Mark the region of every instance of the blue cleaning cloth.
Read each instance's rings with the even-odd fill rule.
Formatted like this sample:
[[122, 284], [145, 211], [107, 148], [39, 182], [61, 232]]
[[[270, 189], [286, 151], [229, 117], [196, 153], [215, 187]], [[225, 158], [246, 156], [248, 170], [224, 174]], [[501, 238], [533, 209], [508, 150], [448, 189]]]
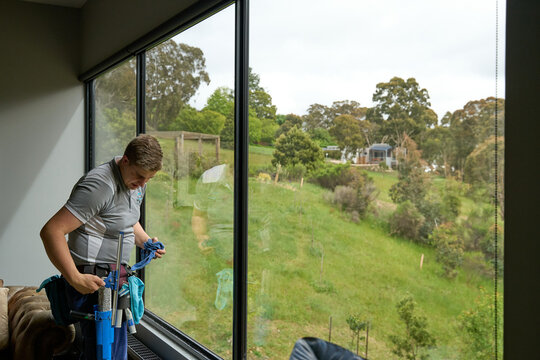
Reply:
[[132, 271], [135, 271], [146, 266], [154, 257], [156, 252], [158, 249], [162, 250], [165, 248], [164, 244], [158, 241], [156, 242], [152, 242], [152, 239], [148, 239], [144, 244], [144, 249], [141, 250], [141, 256], [143, 259], [139, 262], [133, 265], [131, 268]]
[[138, 324], [144, 313], [144, 308], [143, 297], [142, 297], [144, 289], [144, 283], [138, 277], [134, 276], [130, 276], [128, 279], [129, 286], [131, 307], [131, 311], [133, 316], [133, 320], [135, 324]]

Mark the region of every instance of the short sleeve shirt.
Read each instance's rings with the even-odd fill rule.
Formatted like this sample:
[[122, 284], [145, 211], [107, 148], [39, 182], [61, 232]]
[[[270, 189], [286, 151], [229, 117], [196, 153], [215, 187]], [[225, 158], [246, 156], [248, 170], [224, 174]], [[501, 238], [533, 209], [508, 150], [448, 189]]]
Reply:
[[117, 161], [121, 157], [116, 157], [109, 162], [96, 167], [78, 181], [75, 185], [65, 206], [83, 224], [68, 235], [68, 245], [73, 259], [76, 265], [82, 265], [98, 263], [116, 263], [117, 246], [120, 232], [124, 232], [122, 263], [127, 264], [134, 244], [134, 237], [133, 226], [139, 221], [141, 204], [144, 196], [146, 186], [131, 190], [126, 187], [123, 181]]

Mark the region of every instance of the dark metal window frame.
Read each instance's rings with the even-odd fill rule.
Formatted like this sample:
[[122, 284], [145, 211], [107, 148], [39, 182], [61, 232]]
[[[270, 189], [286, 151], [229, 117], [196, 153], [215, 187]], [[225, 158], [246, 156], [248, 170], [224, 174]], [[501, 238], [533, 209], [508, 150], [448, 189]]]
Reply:
[[[235, 95], [234, 188], [234, 272], [232, 345], [233, 359], [241, 360], [247, 358], [247, 263], [248, 155], [248, 41], [249, 0], [219, 1], [202, 11], [196, 4], [103, 62], [81, 75], [79, 79], [85, 82], [85, 148], [86, 172], [95, 166], [95, 97], [94, 86], [96, 77], [136, 56], [137, 60], [136, 85], [136, 134], [145, 133], [145, 83], [146, 75], [145, 62], [146, 50], [181, 32], [234, 3], [235, 3]], [[171, 338], [194, 357], [198, 359], [221, 359], [218, 355], [150, 311], [145, 311], [142, 323], [148, 322], [153, 328]], [[140, 223], [145, 227], [145, 204], [143, 200]], [[144, 281], [144, 270], [138, 274]], [[140, 252], [137, 252], [137, 261], [140, 261]]]

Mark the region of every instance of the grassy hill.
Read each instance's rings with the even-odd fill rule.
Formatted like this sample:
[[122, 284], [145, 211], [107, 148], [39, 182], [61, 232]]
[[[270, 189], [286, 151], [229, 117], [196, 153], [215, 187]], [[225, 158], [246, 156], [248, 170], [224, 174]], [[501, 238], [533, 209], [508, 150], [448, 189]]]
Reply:
[[[389, 236], [386, 228], [373, 218], [354, 223], [349, 216], [330, 205], [323, 197], [326, 190], [312, 184], [262, 182], [250, 177], [249, 190], [248, 346], [250, 359], [287, 359], [296, 340], [307, 335], [328, 339], [330, 316], [332, 320], [332, 342], [354, 350], [346, 318], [357, 313], [373, 324], [369, 335], [369, 359], [393, 359], [389, 335], [405, 333], [404, 327], [398, 318], [395, 305], [406, 294], [414, 295], [419, 311], [428, 318], [428, 329], [437, 340], [437, 347], [431, 354], [433, 359], [458, 359], [463, 336], [457, 320], [460, 314], [473, 306], [482, 286], [492, 293], [493, 280], [469, 270], [461, 270], [456, 280], [448, 280], [442, 276], [441, 265], [435, 261], [434, 250], [403, 239]], [[162, 172], [152, 181], [147, 194], [148, 231], [167, 243], [167, 257], [148, 266], [147, 307], [224, 358], [230, 358], [232, 318], [230, 299], [223, 310], [217, 310], [215, 303], [218, 284], [215, 273], [229, 266], [215, 251], [206, 253], [200, 251], [191, 228], [193, 189], [188, 183], [175, 187], [171, 177]], [[378, 201], [389, 205], [388, 188], [397, 180], [395, 174], [371, 173], [380, 192]], [[269, 160], [271, 152], [268, 148], [252, 148], [253, 161], [263, 164]], [[180, 206], [174, 206], [174, 197], [184, 198]], [[232, 152], [224, 150], [222, 157], [230, 159]], [[423, 267], [418, 266], [424, 254]]]

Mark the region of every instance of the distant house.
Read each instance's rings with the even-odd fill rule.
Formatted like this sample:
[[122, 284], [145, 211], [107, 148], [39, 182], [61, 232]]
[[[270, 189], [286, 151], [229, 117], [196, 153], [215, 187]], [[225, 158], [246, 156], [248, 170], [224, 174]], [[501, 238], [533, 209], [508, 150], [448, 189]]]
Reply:
[[384, 144], [374, 144], [368, 148], [359, 149], [357, 157], [357, 163], [362, 164], [378, 164], [383, 162], [389, 167], [396, 166], [397, 162], [394, 155], [392, 146], [382, 143]]

